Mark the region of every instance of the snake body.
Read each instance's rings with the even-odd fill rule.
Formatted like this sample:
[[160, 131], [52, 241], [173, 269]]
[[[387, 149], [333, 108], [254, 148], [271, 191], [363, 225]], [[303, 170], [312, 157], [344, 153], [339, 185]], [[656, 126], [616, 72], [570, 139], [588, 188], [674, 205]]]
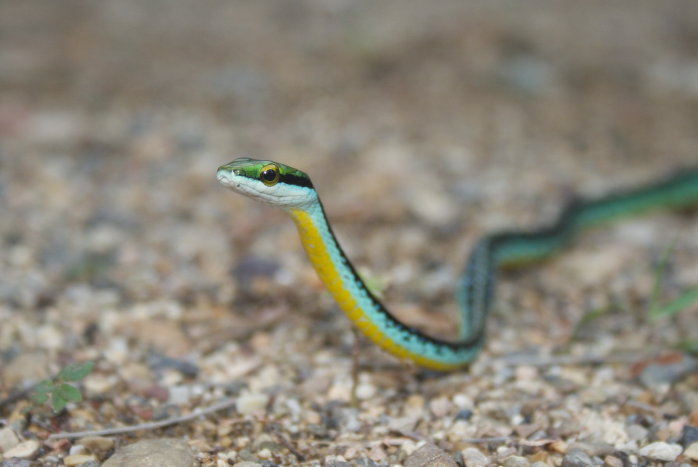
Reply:
[[291, 167], [275, 162], [241, 158], [218, 168], [217, 178], [227, 188], [287, 212], [296, 224], [303, 247], [318, 275], [341, 309], [366, 337], [398, 358], [407, 358], [424, 367], [436, 370], [451, 370], [468, 365], [476, 356], [483, 345], [487, 318], [494, 296], [497, 272], [501, 267], [540, 260], [557, 253], [568, 245], [579, 231], [625, 217], [659, 209], [676, 209], [698, 204], [698, 169], [688, 170], [668, 179], [633, 190], [617, 193], [598, 199], [572, 202], [562, 213], [554, 225], [534, 232], [506, 232], [485, 236], [477, 242], [467, 261], [464, 272], [457, 285], [456, 296], [460, 321], [459, 341], [453, 342], [430, 337], [399, 322], [367, 288], [342, 250], [328, 222], [321, 202], [307, 174]]

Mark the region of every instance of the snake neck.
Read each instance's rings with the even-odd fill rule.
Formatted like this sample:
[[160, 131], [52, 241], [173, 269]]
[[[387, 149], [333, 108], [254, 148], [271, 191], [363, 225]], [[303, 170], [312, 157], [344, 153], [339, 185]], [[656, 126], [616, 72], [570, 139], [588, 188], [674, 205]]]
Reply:
[[297, 226], [302, 245], [317, 274], [341, 309], [365, 336], [388, 352], [399, 358], [408, 358], [421, 366], [437, 370], [451, 370], [468, 364], [479, 349], [482, 342], [481, 335], [474, 336], [474, 340], [463, 343], [453, 343], [429, 337], [412, 328], [407, 327], [395, 318], [371, 293], [360, 278], [340, 247], [327, 221], [320, 200], [306, 208], [288, 211]]
[[385, 310], [376, 297], [371, 294], [342, 250], [328, 222], [319, 198], [316, 202], [303, 209], [294, 209], [288, 211], [296, 225], [302, 245], [309, 260], [320, 278], [342, 310], [346, 313], [356, 322], [353, 316], [358, 306], [367, 305]]

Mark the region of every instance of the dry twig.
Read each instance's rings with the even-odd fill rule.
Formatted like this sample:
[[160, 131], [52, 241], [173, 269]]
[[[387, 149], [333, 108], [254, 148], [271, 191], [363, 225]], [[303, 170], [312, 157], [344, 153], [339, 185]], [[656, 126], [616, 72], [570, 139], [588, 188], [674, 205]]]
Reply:
[[192, 413], [186, 415], [175, 417], [160, 421], [131, 426], [108, 429], [101, 430], [67, 433], [58, 433], [50, 435], [48, 439], [73, 438], [79, 438], [89, 436], [100, 436], [120, 434], [130, 432], [144, 430], [150, 430], [192, 420], [200, 416], [212, 413], [229, 408], [235, 405], [235, 399], [228, 399], [200, 410], [195, 409]]
[[297, 451], [294, 447], [276, 428], [272, 428], [272, 433], [278, 438], [279, 442], [285, 446], [300, 462], [305, 462], [305, 457], [301, 453]]

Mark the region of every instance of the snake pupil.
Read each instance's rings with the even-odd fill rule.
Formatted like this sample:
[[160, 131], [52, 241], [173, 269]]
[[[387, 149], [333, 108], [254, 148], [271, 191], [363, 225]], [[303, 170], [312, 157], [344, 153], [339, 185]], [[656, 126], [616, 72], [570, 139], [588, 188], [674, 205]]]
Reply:
[[265, 167], [262, 171], [260, 175], [261, 180], [264, 184], [268, 186], [272, 186], [276, 184], [279, 180], [279, 173], [276, 167], [271, 166], [267, 168]]

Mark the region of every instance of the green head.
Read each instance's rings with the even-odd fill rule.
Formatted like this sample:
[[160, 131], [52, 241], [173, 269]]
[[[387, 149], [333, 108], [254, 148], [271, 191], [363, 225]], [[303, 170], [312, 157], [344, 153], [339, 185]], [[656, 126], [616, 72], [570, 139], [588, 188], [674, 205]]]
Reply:
[[307, 174], [294, 168], [276, 162], [257, 160], [246, 158], [240, 158], [218, 168], [217, 177], [220, 183], [231, 190], [267, 204], [284, 209], [303, 209], [318, 201], [317, 195]]

